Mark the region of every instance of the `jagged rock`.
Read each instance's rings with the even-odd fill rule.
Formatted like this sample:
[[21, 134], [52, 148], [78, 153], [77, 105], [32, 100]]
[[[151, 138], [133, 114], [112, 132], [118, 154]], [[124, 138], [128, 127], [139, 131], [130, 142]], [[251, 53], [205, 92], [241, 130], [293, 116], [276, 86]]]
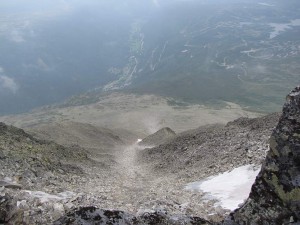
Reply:
[[95, 207], [83, 207], [76, 210], [74, 210], [68, 213], [64, 216], [55, 222], [54, 221], [54, 225], [64, 225], [62, 224], [76, 225], [105, 224], [112, 224], [110, 225], [116, 224], [125, 225], [132, 224], [133, 222], [134, 217], [131, 215], [121, 211], [113, 210], [104, 210], [98, 209]]
[[16, 206], [16, 201], [11, 195], [7, 194], [0, 196], [0, 224], [17, 225], [27, 224], [23, 222], [23, 210], [18, 209]]
[[1, 224], [7, 222], [9, 211], [10, 213], [10, 204], [11, 198], [9, 196], [3, 195], [5, 196], [0, 196], [0, 222]]
[[179, 225], [190, 224], [207, 225], [212, 224], [207, 221], [197, 217], [180, 216], [180, 217], [171, 216], [169, 217], [166, 212], [159, 212], [161, 211], [153, 212], [145, 212], [138, 216], [136, 216], [117, 210], [111, 210], [99, 209], [95, 207], [81, 207], [83, 208], [76, 209], [68, 213], [57, 221], [55, 221], [53, 225], [66, 225], [64, 224], [73, 225], [90, 225], [94, 224], [109, 225]]
[[139, 144], [145, 146], [155, 146], [159, 145], [163, 143], [169, 139], [177, 135], [176, 134], [171, 128], [166, 127], [159, 130], [153, 134], [150, 135], [143, 139]]
[[247, 224], [300, 224], [300, 86], [297, 86], [287, 97], [287, 101], [284, 106], [282, 115], [276, 128], [273, 132], [270, 139], [270, 148], [262, 168], [253, 186], [249, 197], [243, 206], [231, 214], [224, 224], [238, 224], [242, 225]]

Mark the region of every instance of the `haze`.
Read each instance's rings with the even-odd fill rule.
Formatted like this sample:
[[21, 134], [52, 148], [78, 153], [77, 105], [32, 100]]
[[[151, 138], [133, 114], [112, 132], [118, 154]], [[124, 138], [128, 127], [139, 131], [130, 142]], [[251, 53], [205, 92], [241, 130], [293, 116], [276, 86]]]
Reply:
[[236, 0], [228, 1], [188, 0], [184, 1], [154, 0], [75, 1], [59, 0], [37, 1], [5, 0], [0, 2], [0, 94], [1, 114], [24, 112], [40, 106], [63, 102], [71, 96], [87, 92], [125, 91], [135, 93], [148, 93], [171, 97], [189, 102], [208, 103], [223, 101], [234, 102], [257, 111], [271, 111], [278, 110], [283, 101], [282, 97], [299, 79], [299, 44], [300, 22], [299, 3], [295, 1], [242, 1]]

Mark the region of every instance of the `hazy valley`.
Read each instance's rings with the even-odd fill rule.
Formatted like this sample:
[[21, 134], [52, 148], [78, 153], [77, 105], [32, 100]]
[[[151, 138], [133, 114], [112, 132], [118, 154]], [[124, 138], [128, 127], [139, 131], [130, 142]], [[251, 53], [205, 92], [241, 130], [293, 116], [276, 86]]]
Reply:
[[82, 225], [104, 224], [117, 225], [172, 225], [191, 224], [214, 225], [275, 224], [300, 224], [299, 136], [300, 122], [300, 76], [299, 72], [300, 48], [300, 5], [298, 1], [218, 0], [159, 0], [93, 1], [47, 0], [43, 2], [29, 0], [26, 6], [19, 0], [3, 1], [0, 5], [0, 53], [0, 224], [17, 225], [25, 224]]

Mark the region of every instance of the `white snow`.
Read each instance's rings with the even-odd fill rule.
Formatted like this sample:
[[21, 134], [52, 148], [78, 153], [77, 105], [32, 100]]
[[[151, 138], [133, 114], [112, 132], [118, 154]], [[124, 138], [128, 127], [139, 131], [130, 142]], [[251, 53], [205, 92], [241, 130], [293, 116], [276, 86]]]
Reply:
[[288, 23], [270, 23], [269, 26], [270, 26], [274, 29], [273, 30], [270, 34], [270, 39], [274, 38], [283, 32], [289, 29], [291, 29], [296, 26], [300, 26], [300, 19], [294, 19], [296, 20], [292, 20]]
[[233, 210], [238, 207], [239, 204], [244, 202], [244, 201], [248, 196], [250, 192], [252, 185], [254, 182], [256, 177], [260, 170], [260, 168], [255, 167], [252, 165], [245, 165], [223, 173], [216, 176], [212, 176], [202, 181], [190, 183], [184, 188], [187, 190], [195, 190], [202, 191], [207, 193], [206, 197], [212, 198], [218, 200], [217, 204], [226, 209]]
[[138, 143], [142, 141], [142, 139], [137, 139], [137, 142], [135, 143]]
[[75, 193], [68, 191], [59, 193], [56, 195], [49, 194], [41, 191], [24, 191], [33, 197], [39, 198], [42, 204], [43, 203], [51, 201], [56, 201], [68, 199], [73, 197], [74, 195], [75, 197]]

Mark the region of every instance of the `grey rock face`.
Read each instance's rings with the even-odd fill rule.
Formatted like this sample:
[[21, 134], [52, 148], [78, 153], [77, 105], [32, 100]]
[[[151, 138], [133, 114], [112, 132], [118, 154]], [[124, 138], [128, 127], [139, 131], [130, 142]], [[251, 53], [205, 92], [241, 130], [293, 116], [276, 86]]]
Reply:
[[143, 139], [139, 144], [145, 146], [155, 146], [159, 145], [163, 143], [169, 139], [177, 135], [176, 134], [171, 128], [166, 127], [159, 130], [153, 134], [150, 135]]
[[54, 225], [61, 225], [63, 224], [76, 225], [105, 224], [116, 224], [125, 225], [132, 224], [133, 222], [133, 216], [130, 215], [121, 211], [111, 210], [102, 210], [98, 209], [95, 207], [84, 207], [77, 210], [70, 212], [63, 217], [58, 220], [59, 221], [54, 222]]
[[243, 206], [235, 211], [225, 223], [226, 224], [300, 224], [300, 182], [299, 178], [300, 172], [300, 86], [297, 86], [287, 97], [287, 101], [284, 106], [282, 115], [276, 128], [270, 138], [270, 149], [262, 168], [252, 188], [249, 198]]
[[0, 196], [0, 223], [5, 223], [9, 214], [10, 210], [10, 199], [9, 197], [4, 195], [5, 196]]

